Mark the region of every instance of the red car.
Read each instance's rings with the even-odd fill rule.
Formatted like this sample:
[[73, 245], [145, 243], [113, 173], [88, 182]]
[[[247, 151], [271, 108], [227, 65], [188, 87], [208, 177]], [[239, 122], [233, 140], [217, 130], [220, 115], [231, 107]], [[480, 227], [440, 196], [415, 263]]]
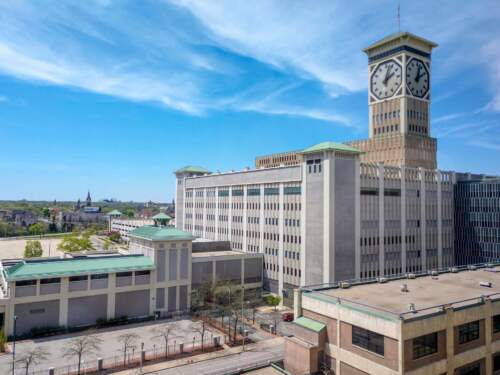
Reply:
[[289, 312], [285, 313], [283, 313], [282, 316], [282, 320], [286, 322], [292, 322], [294, 319], [294, 314]]

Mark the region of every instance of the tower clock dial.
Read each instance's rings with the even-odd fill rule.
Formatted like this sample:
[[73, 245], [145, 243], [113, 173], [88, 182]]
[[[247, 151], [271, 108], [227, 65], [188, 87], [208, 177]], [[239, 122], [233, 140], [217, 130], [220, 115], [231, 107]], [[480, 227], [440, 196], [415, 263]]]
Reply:
[[400, 64], [394, 60], [391, 59], [379, 64], [372, 74], [370, 80], [370, 89], [372, 94], [379, 99], [385, 99], [393, 96], [401, 85], [402, 81], [402, 68]]
[[427, 67], [425, 63], [421, 60], [413, 58], [406, 64], [406, 79], [407, 85], [412, 95], [416, 97], [422, 98], [428, 93], [429, 87], [429, 72]]

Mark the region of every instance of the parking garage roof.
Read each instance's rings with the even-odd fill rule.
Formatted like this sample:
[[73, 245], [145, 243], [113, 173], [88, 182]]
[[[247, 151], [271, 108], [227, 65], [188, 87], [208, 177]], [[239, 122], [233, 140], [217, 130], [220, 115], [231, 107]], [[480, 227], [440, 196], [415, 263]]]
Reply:
[[154, 268], [153, 258], [140, 255], [138, 256], [121, 255], [115, 256], [84, 258], [61, 259], [41, 260], [25, 260], [5, 269], [6, 277], [7, 281], [15, 281], [36, 279], [43, 278], [60, 277], [91, 274], [110, 273], [140, 270], [150, 270]]

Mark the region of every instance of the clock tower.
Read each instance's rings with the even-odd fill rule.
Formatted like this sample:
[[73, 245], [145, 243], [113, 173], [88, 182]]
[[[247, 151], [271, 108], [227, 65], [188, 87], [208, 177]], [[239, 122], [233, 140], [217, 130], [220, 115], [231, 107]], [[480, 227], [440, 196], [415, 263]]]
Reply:
[[404, 165], [410, 167], [421, 167], [431, 169], [437, 169], [436, 157], [437, 141], [430, 136], [431, 65], [431, 51], [437, 44], [407, 32], [400, 32], [389, 36], [367, 47], [364, 51], [368, 56], [368, 74], [369, 136], [368, 140], [350, 142], [349, 144], [365, 152], [361, 159], [365, 162], [382, 162], [388, 165]]

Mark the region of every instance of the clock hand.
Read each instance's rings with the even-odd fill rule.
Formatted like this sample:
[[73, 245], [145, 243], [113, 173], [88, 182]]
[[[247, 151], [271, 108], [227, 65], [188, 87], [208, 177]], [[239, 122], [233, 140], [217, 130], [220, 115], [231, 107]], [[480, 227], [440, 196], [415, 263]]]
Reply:
[[415, 78], [415, 81], [418, 82], [422, 75], [421, 73], [420, 75], [421, 70], [421, 66], [419, 65], [418, 67], [417, 74]]
[[389, 80], [392, 75], [390, 73], [392, 69], [392, 67], [393, 66], [389, 65], [387, 70], [386, 73], [384, 80], [383, 79], [383, 84], [386, 85], [388, 80]]

